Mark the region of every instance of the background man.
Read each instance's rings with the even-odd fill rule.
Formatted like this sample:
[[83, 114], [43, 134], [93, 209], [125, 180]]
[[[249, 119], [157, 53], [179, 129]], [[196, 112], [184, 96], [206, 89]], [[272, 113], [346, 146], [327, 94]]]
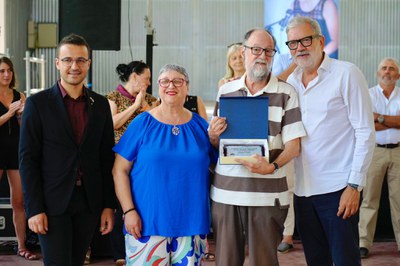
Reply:
[[355, 65], [329, 58], [323, 51], [325, 39], [321, 32], [318, 22], [308, 17], [297, 16], [289, 22], [287, 29], [288, 40], [286, 43], [290, 50], [297, 67], [289, 77], [288, 82], [294, 86], [298, 92], [303, 122], [308, 136], [301, 138], [301, 152], [299, 157], [295, 159], [295, 169], [296, 175], [294, 205], [295, 209], [296, 225], [303, 244], [307, 265], [361, 265], [358, 242], [358, 210], [360, 198], [360, 191], [365, 184], [366, 172], [371, 161], [374, 141], [373, 119], [371, 114], [372, 110], [367, 88], [367, 83], [362, 73]]
[[269, 148], [269, 162], [257, 154], [255, 163], [238, 160], [242, 165], [225, 165], [217, 164], [211, 189], [213, 224], [216, 242], [216, 265], [243, 265], [245, 257], [245, 245], [248, 240], [249, 254], [249, 265], [278, 265], [277, 248], [280, 242], [289, 203], [288, 190], [285, 169], [284, 165], [299, 153], [299, 138], [305, 135], [300, 115], [297, 96], [293, 88], [285, 82], [280, 81], [271, 74], [272, 59], [276, 51], [275, 47], [276, 43], [272, 35], [264, 29], [253, 29], [246, 33], [244, 45], [242, 49], [246, 72], [240, 79], [224, 84], [218, 92], [215, 116], [211, 122], [209, 128], [210, 139], [214, 145], [218, 146], [219, 136], [227, 127], [225, 119], [217, 116], [220, 97], [231, 96], [245, 96], [250, 97], [269, 96], [268, 118], [269, 122], [268, 142]]
[[109, 233], [113, 226], [113, 211], [115, 200], [113, 181], [111, 173], [114, 159], [112, 148], [114, 144], [113, 124], [107, 99], [84, 87], [85, 78], [91, 62], [89, 57], [90, 49], [85, 40], [80, 36], [72, 34], [62, 39], [59, 44], [55, 64], [60, 73], [61, 79], [51, 88], [29, 97], [26, 102], [21, 127], [20, 156], [20, 168], [29, 228], [39, 235], [45, 265], [82, 265], [87, 250], [100, 218], [100, 232], [104, 234]]
[[374, 239], [382, 187], [385, 175], [387, 175], [387, 179], [389, 192], [389, 198], [393, 229], [399, 252], [400, 250], [400, 149], [399, 145], [400, 139], [400, 88], [395, 85], [400, 76], [399, 71], [399, 65], [396, 59], [392, 58], [385, 58], [379, 64], [377, 73], [378, 85], [369, 89], [370, 96], [372, 101], [376, 134], [376, 146], [374, 150], [372, 162], [368, 171], [366, 184], [363, 194], [363, 200], [360, 209], [360, 220], [359, 224], [360, 238], [360, 252], [361, 258], [367, 257]]

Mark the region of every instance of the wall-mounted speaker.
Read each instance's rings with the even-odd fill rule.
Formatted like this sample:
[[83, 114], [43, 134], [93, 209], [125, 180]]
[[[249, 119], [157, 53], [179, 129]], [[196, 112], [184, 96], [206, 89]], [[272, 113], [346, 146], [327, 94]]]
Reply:
[[59, 40], [68, 35], [74, 33], [82, 36], [85, 38], [92, 50], [120, 50], [121, 28], [121, 0], [60, 0], [59, 5]]

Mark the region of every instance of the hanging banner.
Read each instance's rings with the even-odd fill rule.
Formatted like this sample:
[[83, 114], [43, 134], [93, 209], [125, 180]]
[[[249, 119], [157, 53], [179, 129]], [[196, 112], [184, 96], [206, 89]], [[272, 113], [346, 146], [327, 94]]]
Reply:
[[318, 21], [320, 25], [322, 34], [325, 36], [325, 52], [332, 58], [338, 58], [339, 34], [339, 27], [338, 0], [282, 0], [278, 1], [274, 0], [264, 0], [264, 22], [265, 28], [269, 30], [273, 34], [277, 41], [277, 54], [275, 57], [289, 53], [289, 50], [285, 44], [287, 40], [286, 27], [291, 18], [297, 15], [308, 16]]

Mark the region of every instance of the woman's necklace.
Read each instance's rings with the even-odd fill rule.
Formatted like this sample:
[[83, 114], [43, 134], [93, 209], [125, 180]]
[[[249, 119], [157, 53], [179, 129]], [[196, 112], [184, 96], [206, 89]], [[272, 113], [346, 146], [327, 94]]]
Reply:
[[[177, 126], [180, 122], [182, 117], [181, 115], [176, 123], [172, 123], [173, 125], [172, 129], [171, 130], [172, 134], [176, 136], [180, 134], [180, 128]], [[167, 119], [165, 120], [165, 118], [166, 118], [162, 112], [161, 111], [161, 116], [163, 117], [165, 121], [166, 121], [171, 121]]]
[[177, 126], [178, 123], [179, 125], [179, 123], [181, 119], [181, 116], [176, 124], [174, 124], [171, 130], [172, 134], [176, 136], [180, 134], [180, 130]]

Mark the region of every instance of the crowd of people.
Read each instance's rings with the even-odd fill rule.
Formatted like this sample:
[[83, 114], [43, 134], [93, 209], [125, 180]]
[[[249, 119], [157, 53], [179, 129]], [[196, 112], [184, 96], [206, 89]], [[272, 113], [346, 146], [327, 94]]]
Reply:
[[[201, 265], [206, 258], [214, 260], [217, 266], [243, 265], [247, 255], [249, 265], [279, 265], [277, 251], [287, 252], [293, 249], [294, 223], [301, 240], [308, 265], [361, 265], [361, 258], [366, 258], [373, 243], [382, 184], [387, 174], [392, 221], [398, 247], [400, 251], [400, 203], [398, 199], [400, 156], [400, 88], [395, 85], [400, 76], [398, 61], [394, 58], [384, 58], [377, 68], [378, 85], [368, 89], [367, 81], [358, 67], [351, 63], [331, 58], [324, 50], [326, 41], [317, 20], [304, 16], [297, 16], [289, 21], [286, 30], [291, 59], [284, 69], [274, 71], [273, 61], [276, 51], [276, 40], [270, 32], [262, 28], [254, 28], [245, 33], [243, 43], [230, 45], [227, 52], [226, 75], [220, 80], [213, 117], [209, 119], [202, 98], [190, 94], [190, 78], [185, 68], [176, 64], [165, 64], [159, 72], [157, 82], [159, 99], [146, 92], [151, 80], [150, 67], [140, 60], [118, 65], [116, 71], [121, 82], [116, 89], [104, 97], [87, 88], [85, 79], [91, 64], [89, 45], [82, 36], [72, 34], [63, 38], [58, 45], [55, 65], [61, 77], [52, 87], [27, 98], [17, 91], [15, 73], [11, 59], [0, 57], [0, 175], [7, 174], [10, 185], [15, 230], [18, 241], [17, 255], [29, 260], [38, 260], [39, 256], [26, 248], [26, 221], [30, 230], [38, 235], [45, 265], [83, 265], [95, 231], [103, 235], [110, 233], [115, 265]], [[256, 153], [251, 160], [237, 158], [234, 164], [221, 164], [219, 160], [220, 140], [231, 122], [220, 114], [220, 100], [225, 97], [268, 97], [268, 131], [264, 134], [268, 144], [267, 157]], [[215, 255], [208, 250], [207, 236], [212, 226], [215, 243]]]

